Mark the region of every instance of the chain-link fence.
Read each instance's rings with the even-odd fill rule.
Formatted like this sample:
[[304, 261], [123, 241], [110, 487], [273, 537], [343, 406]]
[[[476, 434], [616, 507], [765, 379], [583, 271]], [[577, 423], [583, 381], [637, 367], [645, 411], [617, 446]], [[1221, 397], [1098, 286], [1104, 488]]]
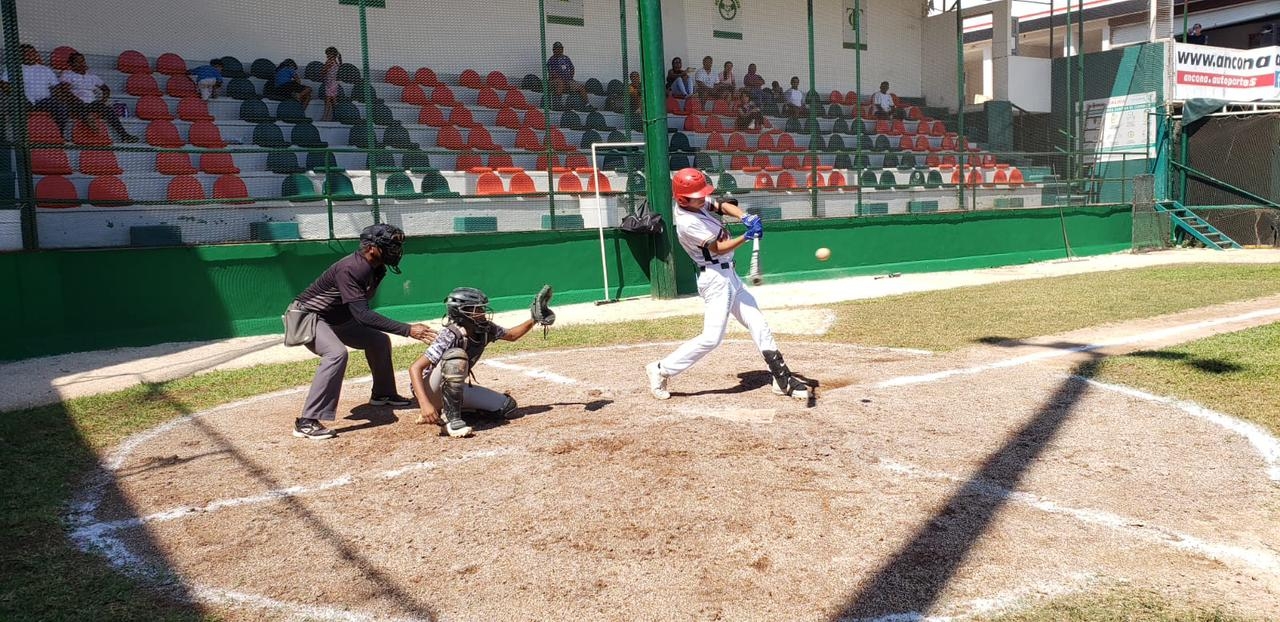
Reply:
[[[643, 70], [637, 0], [412, 4], [367, 0], [184, 7], [112, 0], [85, 11], [24, 0], [6, 20], [5, 126], [11, 149], [2, 171], [11, 225], [22, 228], [27, 247], [63, 248], [345, 238], [374, 221], [393, 222], [413, 236], [614, 226], [646, 188], [646, 177], [693, 165], [767, 219], [830, 218], [1131, 202], [1128, 178], [1151, 167], [1149, 110], [1161, 99], [1157, 53], [1054, 54], [1071, 29], [1063, 22], [1040, 57], [1052, 71], [1051, 110], [1032, 112], [1002, 99], [976, 105], [972, 34], [956, 5], [922, 19], [918, 4], [884, 0], [668, 2], [651, 43], [664, 45], [663, 71]], [[643, 148], [593, 145], [644, 142], [645, 129], [664, 122], [669, 130], [666, 169], [646, 170]], [[643, 76], [661, 74], [666, 109], [645, 115]], [[1114, 117], [1145, 134], [1120, 145], [1101, 136]]]

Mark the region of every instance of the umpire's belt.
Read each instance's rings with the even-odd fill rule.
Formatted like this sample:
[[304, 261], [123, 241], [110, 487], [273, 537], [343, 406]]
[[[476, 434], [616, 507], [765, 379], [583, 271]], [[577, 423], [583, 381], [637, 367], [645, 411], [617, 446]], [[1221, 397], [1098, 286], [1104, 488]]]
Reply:
[[734, 266], [734, 261], [729, 261], [727, 262], [723, 262], [706, 265], [701, 265], [697, 266], [697, 272], [700, 273], [710, 268], [714, 268], [729, 269]]

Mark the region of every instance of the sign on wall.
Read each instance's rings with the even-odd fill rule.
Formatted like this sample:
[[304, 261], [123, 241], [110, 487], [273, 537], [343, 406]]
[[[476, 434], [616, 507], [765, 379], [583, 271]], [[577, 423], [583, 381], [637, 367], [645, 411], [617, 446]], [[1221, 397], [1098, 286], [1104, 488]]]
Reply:
[[544, 10], [546, 18], [546, 22], [550, 24], [576, 26], [584, 26], [584, 0], [546, 0], [544, 4]]
[[743, 0], [710, 0], [714, 6], [713, 25], [713, 37], [718, 38], [739, 40], [743, 38], [741, 25], [743, 21], [742, 10]]
[[1174, 45], [1174, 86], [1172, 100], [1183, 100], [1198, 98], [1207, 98], [1232, 101], [1280, 100], [1280, 47], [1273, 46], [1244, 50], [1180, 43]]
[[860, 49], [865, 51], [867, 48], [866, 9], [867, 0], [844, 0], [843, 13], [843, 49]]
[[1158, 109], [1156, 92], [1147, 92], [1101, 99], [1088, 100], [1084, 102], [1085, 121], [1082, 148], [1086, 153], [1093, 152], [1092, 156], [1086, 155], [1086, 161], [1117, 161], [1126, 159], [1133, 160], [1136, 154], [1145, 154], [1149, 157], [1155, 157], [1154, 142], [1156, 137], [1155, 128], [1156, 113]]

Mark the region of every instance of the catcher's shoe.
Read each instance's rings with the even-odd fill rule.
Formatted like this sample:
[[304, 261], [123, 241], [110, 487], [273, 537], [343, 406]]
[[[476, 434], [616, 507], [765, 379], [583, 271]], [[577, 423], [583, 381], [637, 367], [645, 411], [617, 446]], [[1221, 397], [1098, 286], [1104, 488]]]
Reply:
[[646, 370], [651, 393], [656, 399], [663, 400], [669, 399], [671, 395], [667, 389], [667, 383], [668, 377], [662, 374], [659, 361], [654, 361], [646, 366]]
[[293, 436], [301, 438], [306, 438], [314, 440], [320, 440], [329, 439], [335, 437], [336, 433], [322, 425], [317, 419], [299, 418], [295, 420]]
[[782, 383], [775, 377], [772, 383], [772, 390], [775, 395], [784, 395], [803, 400], [809, 400], [811, 388], [809, 385], [792, 375], [787, 375]]
[[465, 437], [472, 434], [472, 428], [460, 417], [448, 421], [441, 425], [441, 434], [456, 438]]

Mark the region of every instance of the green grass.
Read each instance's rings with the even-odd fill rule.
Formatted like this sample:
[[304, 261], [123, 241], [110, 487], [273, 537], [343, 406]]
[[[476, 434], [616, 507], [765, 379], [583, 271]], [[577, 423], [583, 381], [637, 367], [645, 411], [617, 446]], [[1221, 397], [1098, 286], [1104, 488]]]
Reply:
[[1256, 622], [1262, 621], [1252, 618], [1246, 618], [1227, 612], [1221, 608], [1179, 602], [1157, 592], [1130, 588], [1113, 588], [1105, 591], [1077, 594], [1052, 600], [1035, 608], [990, 618], [989, 622]]
[[1144, 351], [1103, 360], [1095, 376], [1099, 380], [1131, 386], [1160, 395], [1176, 396], [1257, 423], [1274, 434], [1280, 435], [1280, 414], [1275, 407], [1280, 398], [1280, 322], [1232, 333], [1224, 334], [1156, 351]]
[[[207, 620], [208, 614], [193, 606], [172, 603], [111, 570], [99, 557], [79, 553], [67, 542], [61, 518], [73, 487], [94, 463], [95, 453], [118, 443], [121, 439], [170, 419], [238, 399], [309, 383], [318, 361], [308, 361], [215, 372], [37, 408], [0, 414], [0, 484], [5, 492], [0, 502], [0, 620]], [[1280, 267], [1212, 265], [1145, 269], [1016, 282], [836, 304], [837, 322], [825, 341], [948, 350], [993, 338], [1021, 338], [1068, 331], [1112, 321], [1144, 317], [1280, 292]], [[680, 317], [615, 324], [570, 326], [554, 329], [549, 340], [536, 332], [518, 342], [494, 345], [489, 354], [684, 339], [700, 330], [701, 317]], [[1236, 395], [1255, 394], [1267, 386], [1264, 374], [1238, 376], [1250, 390], [1235, 389]], [[402, 370], [423, 351], [420, 345], [395, 350], [395, 368]], [[347, 375], [354, 377], [369, 373], [361, 357], [353, 357]], [[1269, 333], [1267, 342], [1244, 341], [1251, 348], [1279, 351], [1275, 346], [1276, 333]], [[1199, 388], [1209, 378], [1218, 383], [1223, 376], [1192, 376], [1183, 384]], [[1224, 359], [1224, 351], [1195, 353], [1197, 359]], [[1226, 618], [1165, 617], [1134, 620], [1205, 620]], [[1122, 366], [1104, 368], [1104, 374], [1121, 374]], [[1239, 364], [1250, 369], [1261, 364], [1251, 358]], [[1098, 596], [1103, 607], [1125, 607]], [[1171, 363], [1149, 358], [1138, 357], [1143, 364]], [[1056, 618], [1051, 615], [1027, 620], [1112, 618]]]

